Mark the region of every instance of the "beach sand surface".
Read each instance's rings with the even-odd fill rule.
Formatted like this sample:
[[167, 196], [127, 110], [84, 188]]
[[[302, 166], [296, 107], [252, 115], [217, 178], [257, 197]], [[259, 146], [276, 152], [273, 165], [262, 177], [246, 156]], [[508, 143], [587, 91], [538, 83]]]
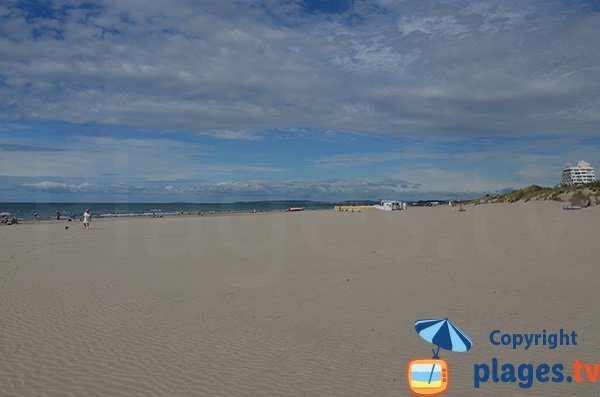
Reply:
[[[536, 382], [527, 390], [514, 383], [485, 383], [474, 389], [474, 365], [498, 359], [500, 363], [563, 363], [568, 366], [576, 359], [589, 363], [600, 362], [600, 319], [598, 306], [600, 279], [600, 207], [562, 212], [560, 202], [533, 202], [529, 203], [468, 206], [466, 213], [444, 206], [393, 212], [368, 211], [357, 213], [322, 211], [228, 216], [93, 220], [91, 229], [84, 231], [80, 222], [42, 223], [0, 227], [0, 396], [409, 396], [405, 369], [410, 359], [431, 357], [431, 345], [416, 335], [413, 321], [424, 318], [448, 318], [473, 339], [473, 348], [465, 353], [439, 351], [449, 368], [449, 396], [591, 396], [600, 394], [600, 384]], [[561, 329], [578, 332], [577, 346], [535, 347], [528, 350], [491, 345], [489, 332], [555, 332]]]

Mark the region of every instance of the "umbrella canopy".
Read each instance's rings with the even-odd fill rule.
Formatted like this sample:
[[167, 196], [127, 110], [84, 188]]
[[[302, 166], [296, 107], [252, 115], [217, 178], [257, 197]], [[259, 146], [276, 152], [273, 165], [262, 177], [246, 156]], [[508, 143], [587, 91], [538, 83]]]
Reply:
[[417, 332], [422, 338], [438, 347], [438, 352], [440, 347], [444, 349], [456, 352], [465, 352], [471, 348], [472, 342], [470, 338], [447, 319], [447, 318], [443, 319], [429, 319], [417, 320], [415, 323], [415, 328]]

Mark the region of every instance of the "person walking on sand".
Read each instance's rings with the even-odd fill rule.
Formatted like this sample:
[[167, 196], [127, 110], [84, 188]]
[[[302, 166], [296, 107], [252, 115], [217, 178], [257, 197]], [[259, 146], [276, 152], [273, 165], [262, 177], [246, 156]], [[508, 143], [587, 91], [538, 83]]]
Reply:
[[88, 209], [87, 208], [83, 214], [83, 223], [84, 229], [89, 229], [90, 226], [91, 214], [90, 214]]

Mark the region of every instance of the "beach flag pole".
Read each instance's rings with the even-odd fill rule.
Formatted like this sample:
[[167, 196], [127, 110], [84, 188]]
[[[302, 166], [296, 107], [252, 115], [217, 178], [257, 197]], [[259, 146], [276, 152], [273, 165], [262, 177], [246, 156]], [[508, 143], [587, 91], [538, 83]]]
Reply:
[[[438, 346], [436, 352], [433, 348], [432, 350], [433, 354], [433, 358], [435, 359], [439, 358], [439, 352], [440, 346]], [[432, 368], [429, 378], [428, 383], [429, 385], [431, 382], [435, 367], [435, 364], [434, 365], [433, 363]]]

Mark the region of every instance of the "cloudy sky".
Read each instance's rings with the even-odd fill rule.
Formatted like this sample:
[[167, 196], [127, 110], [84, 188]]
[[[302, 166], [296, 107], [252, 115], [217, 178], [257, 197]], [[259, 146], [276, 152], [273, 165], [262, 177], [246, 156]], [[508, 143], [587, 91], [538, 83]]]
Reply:
[[600, 3], [592, 0], [535, 1], [489, 0], [463, 1], [339, 0], [241, 0], [185, 1], [181, 0], [27, 1], [3, 0], [0, 5], [0, 201], [223, 201], [277, 199], [308, 199], [321, 200], [397, 198], [408, 199], [477, 194], [533, 184], [555, 185], [564, 163], [583, 159], [600, 166]]

